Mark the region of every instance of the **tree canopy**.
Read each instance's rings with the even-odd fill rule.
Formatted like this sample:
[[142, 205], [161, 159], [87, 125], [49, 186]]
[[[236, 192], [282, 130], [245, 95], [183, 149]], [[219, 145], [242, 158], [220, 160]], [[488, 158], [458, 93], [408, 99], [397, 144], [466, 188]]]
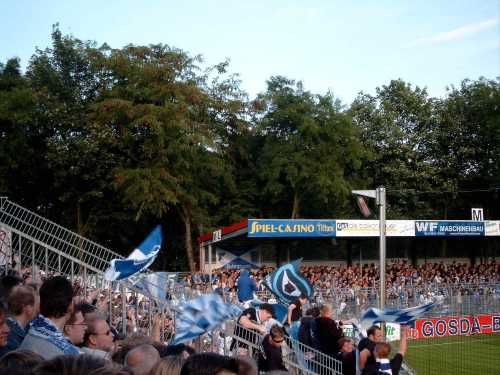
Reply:
[[389, 218], [462, 218], [472, 204], [485, 206], [488, 217], [498, 217], [500, 181], [500, 79], [464, 80], [459, 87], [451, 87], [444, 98], [431, 98], [425, 89], [397, 78], [376, 90], [375, 95], [360, 93], [351, 105], [343, 104], [330, 93], [311, 93], [302, 83], [283, 76], [269, 77], [266, 91], [251, 99], [242, 91], [238, 74], [231, 73], [228, 61], [209, 66], [198, 56], [164, 44], [144, 46], [129, 45], [117, 49], [63, 35], [55, 26], [50, 47], [35, 51], [24, 73], [15, 57], [0, 64], [0, 193], [83, 234], [125, 253], [147, 233], [154, 222], [162, 222], [167, 229], [171, 250], [162, 262], [178, 269], [195, 269], [197, 260], [194, 238], [201, 233], [248, 217], [283, 218], [359, 217], [350, 190], [385, 185], [390, 198]]

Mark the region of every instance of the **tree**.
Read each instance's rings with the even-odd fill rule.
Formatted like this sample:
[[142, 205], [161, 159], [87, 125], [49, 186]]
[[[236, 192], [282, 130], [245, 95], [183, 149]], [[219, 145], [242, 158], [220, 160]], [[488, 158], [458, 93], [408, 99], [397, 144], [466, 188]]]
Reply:
[[[262, 182], [264, 197], [268, 197], [274, 203], [285, 202], [285, 208], [290, 201], [287, 215], [293, 219], [313, 214], [330, 216], [340, 212], [350, 194], [352, 179], [360, 166], [361, 148], [356, 131], [347, 115], [340, 112], [340, 104], [330, 95], [314, 95], [304, 90], [301, 83], [281, 77], [272, 77], [268, 82], [268, 91], [259, 97], [257, 103], [263, 107], [263, 116], [258, 126], [258, 136], [262, 138], [262, 149], [258, 163], [259, 175]], [[311, 210], [314, 206], [322, 208], [317, 213]]]
[[436, 184], [441, 185], [434, 177], [434, 171], [432, 167], [429, 152], [429, 140], [428, 135], [429, 129], [435, 124], [436, 120], [433, 100], [429, 99], [426, 90], [418, 87], [414, 88], [409, 84], [401, 80], [393, 80], [388, 85], [376, 89], [376, 96], [361, 93], [352, 104], [349, 111], [355, 124], [360, 131], [363, 144], [370, 156], [363, 167], [364, 173], [370, 175], [373, 181], [373, 186], [385, 185], [391, 197], [390, 202], [390, 213], [392, 217], [404, 217], [411, 213], [413, 218], [416, 214], [425, 216], [431, 211], [431, 205], [420, 202], [415, 190], [431, 190]]

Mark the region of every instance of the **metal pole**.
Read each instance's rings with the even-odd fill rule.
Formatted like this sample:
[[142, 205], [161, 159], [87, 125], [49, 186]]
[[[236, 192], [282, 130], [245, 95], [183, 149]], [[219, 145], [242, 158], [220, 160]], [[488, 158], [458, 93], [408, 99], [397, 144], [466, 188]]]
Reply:
[[386, 191], [384, 187], [378, 187], [376, 190], [376, 195], [377, 203], [379, 206], [379, 226], [380, 238], [379, 242], [380, 262], [379, 266], [380, 274], [380, 309], [384, 309], [385, 305], [386, 289], [386, 249]]
[[209, 258], [209, 277], [210, 287], [212, 284], [212, 245], [211, 242], [208, 246]]

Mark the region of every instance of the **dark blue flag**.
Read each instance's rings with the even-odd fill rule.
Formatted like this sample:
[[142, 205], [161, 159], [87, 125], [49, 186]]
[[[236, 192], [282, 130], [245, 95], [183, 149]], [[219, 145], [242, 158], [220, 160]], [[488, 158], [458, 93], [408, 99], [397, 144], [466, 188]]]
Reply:
[[309, 281], [299, 272], [300, 265], [302, 258], [295, 261], [284, 265], [266, 277], [264, 284], [282, 303], [290, 304], [297, 300], [301, 294], [305, 295], [309, 299], [311, 299], [313, 295], [313, 288]]

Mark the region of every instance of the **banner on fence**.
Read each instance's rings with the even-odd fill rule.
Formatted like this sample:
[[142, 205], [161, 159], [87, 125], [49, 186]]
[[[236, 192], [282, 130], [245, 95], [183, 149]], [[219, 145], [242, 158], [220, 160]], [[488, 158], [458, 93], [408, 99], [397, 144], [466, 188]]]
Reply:
[[5, 227], [0, 226], [0, 266], [4, 266], [10, 264], [12, 260], [12, 234], [11, 230]]
[[258, 248], [254, 246], [249, 246], [239, 247], [226, 245], [224, 248], [220, 247], [216, 247], [216, 262], [215, 267], [218, 268], [234, 269], [249, 268], [258, 268], [258, 267], [253, 260], [253, 254], [257, 252]]
[[335, 237], [336, 220], [299, 220], [277, 219], [248, 219], [248, 237]]
[[469, 336], [479, 334], [500, 333], [500, 313], [498, 314], [489, 314], [464, 317], [445, 317], [429, 319], [420, 319], [415, 322], [415, 328], [412, 328], [410, 338], [413, 339], [419, 339], [436, 338], [454, 336]]
[[[336, 237], [377, 237], [380, 235], [379, 222], [378, 220], [336, 220]], [[386, 223], [386, 235], [392, 237], [411, 237], [415, 236], [415, 226], [413, 220], [388, 220]]]
[[[395, 323], [386, 323], [386, 340], [391, 342], [394, 341], [399, 341], [400, 339], [401, 330], [400, 329], [400, 325]], [[352, 324], [346, 324], [342, 326], [344, 335], [348, 337], [354, 337], [353, 328]]]
[[478, 221], [432, 221], [424, 220], [426, 221], [417, 220], [415, 223], [415, 235], [418, 236], [484, 236], [485, 230], [485, 226], [484, 222]]

